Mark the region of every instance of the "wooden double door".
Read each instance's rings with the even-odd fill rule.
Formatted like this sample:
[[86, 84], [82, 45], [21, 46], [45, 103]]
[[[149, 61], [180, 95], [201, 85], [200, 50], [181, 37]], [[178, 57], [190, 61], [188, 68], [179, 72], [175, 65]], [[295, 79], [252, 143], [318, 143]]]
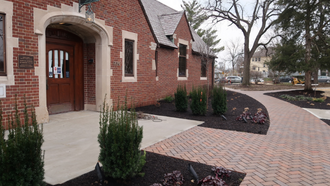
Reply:
[[53, 114], [66, 112], [73, 111], [83, 110], [83, 76], [82, 45], [82, 41], [77, 36], [73, 36], [72, 34], [62, 30], [54, 29], [47, 29], [46, 52], [46, 58], [47, 60], [46, 65], [46, 78], [47, 100], [47, 105], [49, 114]]

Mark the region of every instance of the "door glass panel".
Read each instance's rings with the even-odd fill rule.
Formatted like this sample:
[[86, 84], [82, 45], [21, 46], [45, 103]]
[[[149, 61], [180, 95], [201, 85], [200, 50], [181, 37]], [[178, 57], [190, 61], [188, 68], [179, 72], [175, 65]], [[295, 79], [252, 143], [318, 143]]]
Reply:
[[66, 54], [66, 59], [65, 57], [66, 63], [66, 78], [69, 78], [70, 77], [69, 70], [69, 65], [70, 67], [69, 63], [70, 65], [69, 60], [69, 55], [67, 51]]
[[[58, 55], [58, 50], [55, 50], [54, 53], [54, 67], [58, 67], [59, 62]], [[57, 75], [55, 71], [54, 74], [55, 72], [55, 78], [58, 78], [58, 73]]]
[[53, 76], [53, 59], [52, 61], [53, 57], [52, 54], [53, 56], [53, 50], [50, 50], [48, 53], [48, 62], [49, 74], [49, 78], [52, 78]]
[[64, 64], [63, 65], [64, 59], [64, 55], [63, 51], [60, 51], [60, 66], [58, 67], [61, 67], [62, 71], [62, 73], [58, 75], [61, 77], [59, 78], [63, 78], [63, 71], [64, 69], [63, 70]]
[[5, 65], [5, 60], [4, 55], [5, 47], [4, 43], [5, 39], [4, 32], [4, 20], [5, 22], [4, 17], [5, 19], [4, 15], [1, 15], [0, 13], [0, 72], [5, 72], [4, 63]]

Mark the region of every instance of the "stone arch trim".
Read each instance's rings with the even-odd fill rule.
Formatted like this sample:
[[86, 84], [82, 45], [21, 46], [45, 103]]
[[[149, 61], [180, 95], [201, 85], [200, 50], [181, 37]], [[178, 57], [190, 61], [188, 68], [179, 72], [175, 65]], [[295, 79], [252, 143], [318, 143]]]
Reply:
[[38, 34], [38, 57], [39, 61], [38, 66], [35, 67], [35, 73], [39, 78], [39, 107], [36, 107], [37, 121], [40, 123], [49, 122], [49, 114], [47, 109], [46, 80], [46, 34], [45, 34], [47, 26], [54, 23], [60, 23], [62, 22], [71, 23], [78, 26], [91, 34], [90, 38], [85, 38], [84, 41], [87, 42], [94, 40], [95, 44], [96, 78], [96, 105], [85, 105], [85, 110], [99, 110], [98, 105], [102, 105], [105, 96], [106, 104], [112, 105], [110, 86], [110, 77], [112, 76], [111, 63], [111, 48], [113, 44], [113, 27], [107, 26], [104, 20], [96, 19], [94, 23], [86, 23], [85, 18], [85, 12], [84, 8], [79, 14], [79, 5], [74, 2], [72, 7], [61, 3], [61, 8], [47, 6], [47, 10], [34, 8], [34, 31], [37, 36]]

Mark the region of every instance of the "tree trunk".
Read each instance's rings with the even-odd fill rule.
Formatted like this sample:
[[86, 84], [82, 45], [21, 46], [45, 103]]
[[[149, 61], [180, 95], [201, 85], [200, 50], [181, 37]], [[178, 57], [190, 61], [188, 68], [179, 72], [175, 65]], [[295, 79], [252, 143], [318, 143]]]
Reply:
[[250, 61], [251, 57], [250, 59], [249, 48], [248, 43], [245, 42], [244, 51], [244, 69], [243, 80], [242, 84], [245, 85], [249, 85], [250, 83]]
[[[311, 49], [312, 43], [310, 27], [310, 16], [311, 14], [309, 6], [310, 6], [309, 1], [307, 1], [307, 6], [306, 18], [307, 18], [305, 22], [305, 26], [306, 34], [305, 38], [306, 44], [306, 48], [305, 62], [308, 67], [310, 62], [311, 56]], [[304, 89], [307, 90], [312, 90], [311, 81], [311, 71], [309, 70], [306, 72], [305, 70], [305, 85]]]
[[307, 90], [312, 90], [311, 81], [311, 71], [307, 71], [306, 73], [305, 71], [305, 85], [304, 89]]
[[318, 69], [314, 71], [313, 74], [314, 81], [312, 83], [314, 84], [318, 84]]

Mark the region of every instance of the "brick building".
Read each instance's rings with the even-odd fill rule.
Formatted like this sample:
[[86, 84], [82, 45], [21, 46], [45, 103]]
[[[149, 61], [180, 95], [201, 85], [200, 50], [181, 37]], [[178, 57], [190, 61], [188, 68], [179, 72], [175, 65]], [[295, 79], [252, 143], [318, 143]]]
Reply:
[[[168, 7], [155, 0], [115, 0], [111, 1], [101, 0], [91, 4], [95, 19], [93, 23], [86, 22], [85, 14], [87, 6], [83, 6], [79, 12], [78, 0], [0, 0], [0, 95], [4, 114], [4, 118], [14, 110], [15, 95], [17, 95], [19, 110], [23, 108], [23, 98], [25, 94], [28, 105], [34, 104], [38, 122], [47, 122], [50, 114], [73, 111], [86, 110], [93, 110], [97, 111], [104, 100], [109, 104], [116, 104], [118, 98], [123, 101], [125, 94], [134, 99], [135, 104], [139, 106], [154, 104], [158, 100], [168, 95], [173, 95], [178, 84], [185, 84], [189, 90], [192, 86], [212, 84], [214, 55], [204, 52], [206, 45], [195, 32], [191, 30], [184, 12], [179, 12]], [[205, 55], [211, 64], [206, 68], [203, 64]]]

